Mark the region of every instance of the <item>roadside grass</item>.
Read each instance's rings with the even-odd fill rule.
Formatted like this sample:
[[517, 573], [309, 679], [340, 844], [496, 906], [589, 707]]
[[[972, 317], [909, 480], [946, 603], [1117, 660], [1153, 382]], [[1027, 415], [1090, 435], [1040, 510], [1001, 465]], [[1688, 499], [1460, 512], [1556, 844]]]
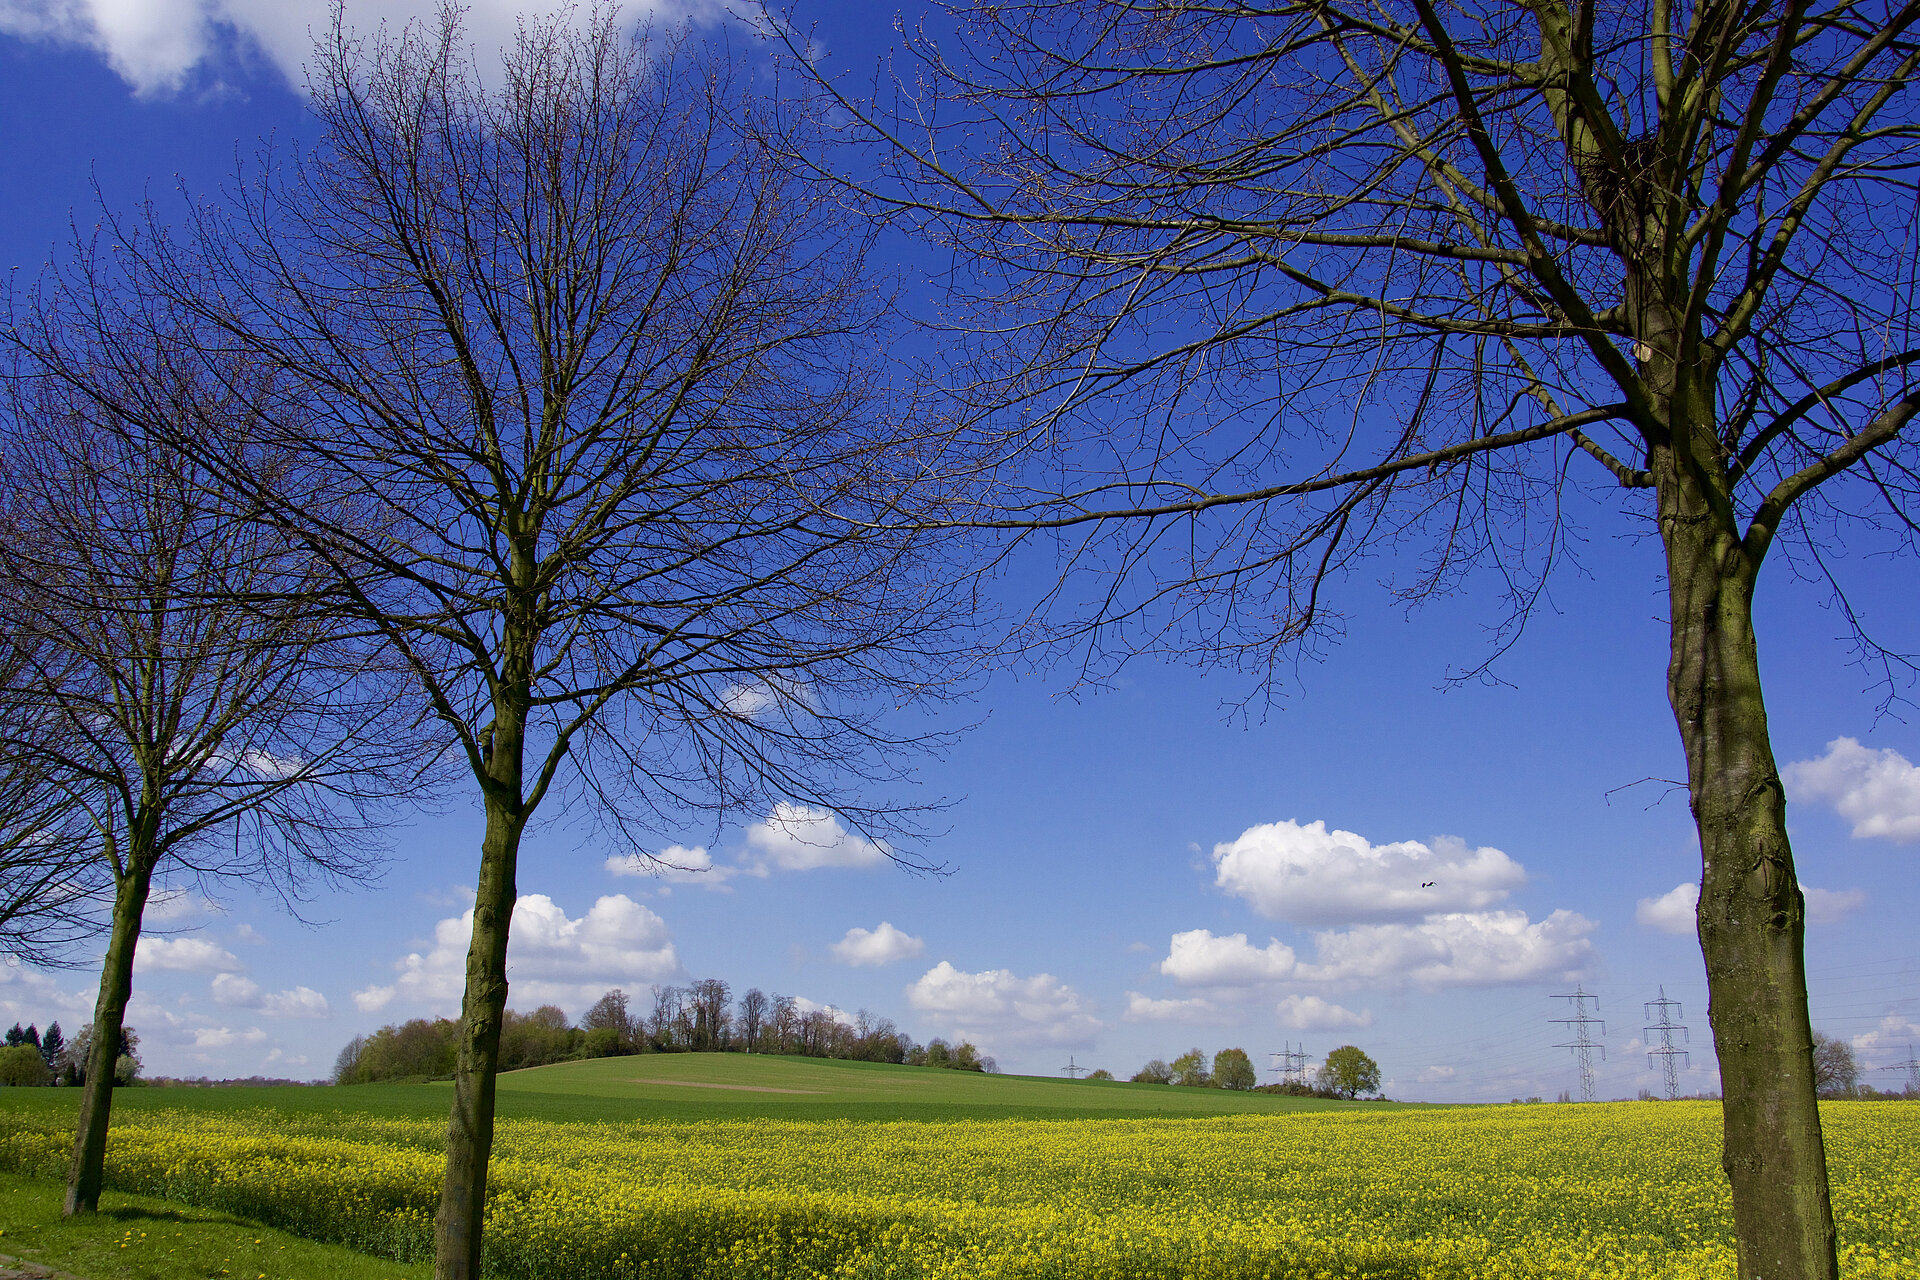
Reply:
[[432, 1269], [422, 1264], [407, 1266], [265, 1228], [226, 1213], [110, 1191], [103, 1194], [99, 1214], [67, 1221], [59, 1215], [63, 1187], [57, 1182], [0, 1173], [0, 1255], [94, 1280], [380, 1280], [422, 1280]]

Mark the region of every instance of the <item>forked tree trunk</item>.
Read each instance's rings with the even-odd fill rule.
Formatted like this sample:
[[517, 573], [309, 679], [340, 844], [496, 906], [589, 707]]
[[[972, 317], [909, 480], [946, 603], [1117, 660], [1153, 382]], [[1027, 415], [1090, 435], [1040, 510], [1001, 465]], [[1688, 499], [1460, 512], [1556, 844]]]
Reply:
[[446, 1176], [435, 1222], [435, 1280], [477, 1280], [481, 1273], [482, 1233], [490, 1151], [493, 1140], [499, 1046], [507, 997], [506, 960], [511, 917], [516, 898], [517, 854], [526, 819], [522, 802], [523, 708], [496, 718], [488, 776], [482, 783], [486, 821], [463, 999], [461, 1029], [447, 1142]]
[[1803, 953], [1804, 907], [1786, 829], [1784, 794], [1770, 742], [1752, 621], [1753, 590], [1758, 567], [1722, 513], [1713, 512], [1697, 480], [1668, 457], [1655, 460], [1660, 484], [1660, 519], [1670, 581], [1671, 635], [1669, 695], [1688, 761], [1690, 795], [1703, 855], [1703, 878], [1696, 918], [1711, 992], [1709, 1014], [1723, 1085], [1723, 1165], [1731, 1186], [1741, 1280], [1836, 1280], [1838, 1272], [1822, 1135], [1815, 1091]]
[[103, 963], [63, 1209], [64, 1216], [97, 1212], [102, 1185], [115, 1070], [127, 1006], [131, 993], [133, 963], [151, 883], [151, 860], [136, 854], [128, 859], [126, 872], [117, 881], [109, 945]]

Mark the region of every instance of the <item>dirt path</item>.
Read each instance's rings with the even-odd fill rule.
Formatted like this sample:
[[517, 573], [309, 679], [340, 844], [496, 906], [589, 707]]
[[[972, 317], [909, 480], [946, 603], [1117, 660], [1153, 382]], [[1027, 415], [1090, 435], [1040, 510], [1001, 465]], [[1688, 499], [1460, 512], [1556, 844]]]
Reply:
[[662, 1085], [775, 1094], [808, 1095], [818, 1094], [825, 1091], [751, 1085], [648, 1078], [630, 1078], [625, 1082], [652, 1085]]

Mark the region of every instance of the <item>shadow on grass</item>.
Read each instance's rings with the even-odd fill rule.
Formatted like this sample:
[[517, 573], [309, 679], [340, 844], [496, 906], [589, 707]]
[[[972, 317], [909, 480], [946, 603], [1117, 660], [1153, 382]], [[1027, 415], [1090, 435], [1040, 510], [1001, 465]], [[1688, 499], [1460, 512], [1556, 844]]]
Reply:
[[262, 1224], [230, 1214], [207, 1210], [152, 1209], [135, 1206], [117, 1206], [100, 1210], [98, 1216], [128, 1222], [160, 1222], [176, 1224], [207, 1225], [211, 1224], [254, 1228]]

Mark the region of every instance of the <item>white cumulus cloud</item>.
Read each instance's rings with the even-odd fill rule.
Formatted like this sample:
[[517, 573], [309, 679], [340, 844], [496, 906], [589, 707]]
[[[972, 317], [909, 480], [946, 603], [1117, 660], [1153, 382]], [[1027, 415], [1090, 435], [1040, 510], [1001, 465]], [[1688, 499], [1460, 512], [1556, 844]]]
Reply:
[[[583, 1006], [612, 986], [641, 986], [679, 974], [680, 963], [670, 930], [658, 914], [623, 895], [603, 896], [580, 918], [571, 918], [545, 894], [520, 896], [512, 913], [508, 960], [510, 1002], [517, 1008], [548, 1002]], [[395, 963], [399, 976], [393, 984], [370, 986], [354, 993], [355, 1005], [365, 1013], [379, 1010], [396, 998], [445, 1010], [456, 1008], [464, 985], [466, 955], [471, 940], [473, 913], [471, 908], [460, 916], [443, 919], [435, 926], [433, 946], [425, 953], [411, 953]]]
[[216, 1003], [231, 1007], [254, 1008], [260, 1004], [262, 993], [258, 983], [238, 974], [223, 973], [215, 976], [210, 984], [212, 997]]
[[940, 1022], [955, 1035], [991, 1048], [1004, 1044], [1043, 1044], [1073, 1047], [1087, 1046], [1103, 1024], [1089, 1012], [1077, 990], [1046, 973], [1023, 978], [1005, 969], [965, 973], [943, 959], [907, 989], [910, 1006]]
[[158, 971], [204, 972], [237, 972], [242, 966], [232, 953], [212, 942], [199, 938], [141, 937], [136, 944], [134, 966], [135, 972]]
[[303, 985], [277, 992], [265, 992], [255, 981], [237, 974], [219, 974], [211, 982], [211, 993], [215, 1002], [224, 1006], [259, 1010], [272, 1017], [289, 1018], [322, 1018], [330, 1016], [331, 1010], [328, 1000], [319, 992]]
[[[327, 28], [329, 0], [0, 0], [0, 32], [31, 40], [86, 48], [97, 52], [135, 91], [148, 96], [176, 92], [204, 77], [218, 82], [221, 66], [262, 55], [296, 86], [311, 52], [311, 33]], [[491, 54], [511, 43], [516, 19], [521, 13], [566, 11], [583, 21], [591, 6], [558, 4], [553, 0], [473, 0], [464, 6], [469, 43]], [[438, 0], [354, 0], [345, 7], [351, 27], [369, 31], [384, 21], [395, 28], [410, 19], [432, 19]], [[667, 14], [689, 12], [694, 6], [629, 4], [623, 12], [637, 18], [650, 10]]]
[[745, 832], [749, 863], [756, 874], [765, 874], [770, 870], [798, 871], [832, 867], [871, 867], [888, 861], [887, 847], [849, 831], [831, 811], [782, 801], [765, 820], [750, 825]]
[[1860, 890], [1827, 890], [1802, 885], [1807, 917], [1809, 924], [1824, 925], [1839, 923], [1866, 903], [1866, 894]]
[[1301, 924], [1328, 924], [1415, 918], [1445, 912], [1476, 911], [1496, 905], [1526, 882], [1524, 869], [1501, 850], [1490, 847], [1471, 848], [1455, 837], [1436, 837], [1431, 845], [1412, 840], [1376, 845], [1356, 833], [1328, 829], [1323, 820], [1302, 825], [1290, 820], [1251, 827], [1234, 841], [1216, 845], [1212, 854], [1218, 886], [1245, 899], [1262, 915]]
[[875, 930], [858, 927], [849, 929], [843, 939], [831, 946], [830, 951], [836, 959], [851, 966], [878, 966], [921, 955], [924, 951], [924, 940], [908, 934], [883, 920]]
[[[1912, 1046], [1920, 1042], [1920, 1023], [1902, 1014], [1888, 1014], [1875, 1029], [1850, 1038], [1852, 1046], [1866, 1063], [1877, 1064], [1883, 1059], [1904, 1061], [1910, 1058]], [[1896, 1087], [1903, 1082], [1888, 1071], [1889, 1078], [1894, 1080], [1893, 1085], [1881, 1087]]]
[[1351, 930], [1315, 933], [1316, 962], [1297, 969], [1299, 979], [1318, 982], [1396, 986], [1409, 982], [1423, 988], [1500, 985], [1578, 976], [1594, 957], [1590, 937], [1596, 923], [1564, 908], [1535, 923], [1520, 910], [1438, 914], [1416, 924], [1396, 923], [1358, 926]]
[[1853, 823], [1852, 834], [1855, 838], [1880, 838], [1900, 842], [1920, 841], [1920, 768], [1893, 749], [1869, 749], [1850, 736], [1831, 740], [1823, 757], [1788, 764], [1780, 771], [1791, 799], [1797, 802], [1825, 802]]
[[1154, 998], [1138, 992], [1129, 991], [1127, 1007], [1121, 1018], [1126, 1022], [1174, 1022], [1192, 1024], [1216, 1024], [1224, 1019], [1224, 1012], [1206, 997], [1171, 998], [1167, 999]]
[[674, 845], [661, 850], [657, 856], [650, 858], [637, 854], [609, 856], [605, 861], [604, 868], [616, 877], [653, 878], [676, 884], [697, 884], [718, 889], [740, 870], [736, 867], [716, 864], [705, 846], [689, 847]]
[[225, 1049], [244, 1046], [251, 1047], [264, 1043], [267, 1039], [266, 1033], [258, 1028], [236, 1029], [223, 1026], [194, 1027], [191, 1031], [191, 1048], [198, 1050]]
[[1287, 979], [1295, 970], [1296, 958], [1291, 948], [1271, 938], [1266, 948], [1253, 948], [1244, 932], [1220, 937], [1203, 928], [1172, 935], [1169, 955], [1159, 966], [1162, 973], [1187, 986], [1247, 986]]
[[1699, 892], [1698, 882], [1683, 882], [1661, 896], [1638, 899], [1636, 906], [1636, 921], [1640, 924], [1666, 933], [1681, 935], [1694, 933], [1696, 929], [1696, 908]]
[[262, 1009], [268, 1016], [286, 1018], [322, 1018], [330, 1016], [331, 1008], [325, 996], [311, 988], [302, 985], [285, 990], [268, 994], [263, 1000]]
[[1304, 1031], [1312, 1031], [1367, 1027], [1373, 1024], [1373, 1013], [1366, 1009], [1356, 1012], [1313, 995], [1288, 995], [1280, 1000], [1276, 1007], [1276, 1014], [1282, 1025]]
[[1456, 1068], [1444, 1065], [1431, 1065], [1421, 1070], [1414, 1078], [1417, 1083], [1433, 1084], [1451, 1082], [1457, 1074]]

